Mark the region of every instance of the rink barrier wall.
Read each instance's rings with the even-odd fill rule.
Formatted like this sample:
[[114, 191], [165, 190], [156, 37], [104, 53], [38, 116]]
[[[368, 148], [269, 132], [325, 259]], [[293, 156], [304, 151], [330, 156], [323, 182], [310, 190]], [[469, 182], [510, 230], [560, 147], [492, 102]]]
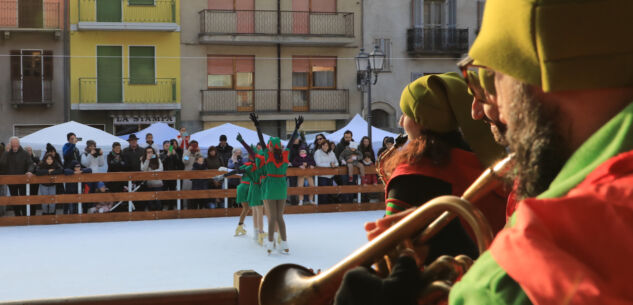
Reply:
[[[10, 216], [0, 217], [0, 226], [8, 226], [123, 221], [193, 218], [239, 216], [242, 208], [228, 208], [228, 198], [236, 198], [236, 189], [227, 189], [229, 178], [239, 178], [239, 176], [231, 176], [224, 179], [223, 189], [175, 191], [140, 192], [98, 193], [79, 194], [8, 196], [0, 197], [0, 206], [42, 204], [58, 204], [79, 203], [79, 214], [50, 215], [30, 216], [30, 208], [27, 208], [27, 216]], [[372, 203], [361, 203], [362, 193], [384, 193], [383, 184], [370, 185], [315, 186], [311, 187], [288, 187], [288, 196], [297, 195], [315, 194], [316, 205], [305, 205], [301, 206], [287, 205], [285, 212], [289, 214], [302, 213], [339, 212], [373, 210], [384, 210], [384, 202]], [[77, 183], [80, 191], [83, 183], [125, 181], [131, 186], [133, 181], [156, 180], [177, 180], [177, 190], [182, 184], [182, 180], [193, 179], [209, 179], [227, 172], [215, 170], [199, 171], [135, 172], [48, 176], [40, 176], [12, 175], [0, 176], [0, 184], [26, 184], [28, 195], [32, 184], [65, 183]], [[181, 200], [224, 197], [224, 209], [182, 210]], [[128, 207], [128, 212], [115, 212], [100, 214], [85, 214], [82, 207], [82, 203], [107, 202], [119, 202]], [[177, 210], [157, 211], [140, 211], [132, 212], [133, 201], [150, 201], [153, 200], [177, 200]], [[347, 175], [347, 167], [323, 168], [307, 169], [289, 168], [287, 176], [314, 176], [315, 185], [317, 185], [317, 175]], [[318, 194], [356, 194], [354, 202], [334, 204], [318, 204]], [[375, 173], [375, 167], [366, 167], [366, 173]]]

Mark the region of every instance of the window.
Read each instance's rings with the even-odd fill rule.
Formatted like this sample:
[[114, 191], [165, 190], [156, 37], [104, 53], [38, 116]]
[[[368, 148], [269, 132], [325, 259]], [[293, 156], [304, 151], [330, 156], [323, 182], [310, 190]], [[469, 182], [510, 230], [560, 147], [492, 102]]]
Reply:
[[424, 9], [424, 13], [423, 18], [424, 18], [424, 27], [441, 27], [447, 23], [447, 20], [445, 20], [445, 14], [446, 4], [445, 0], [425, 0], [423, 5]]
[[128, 3], [130, 6], [135, 5], [151, 5], [151, 6], [155, 5], [154, 0], [128, 0]]
[[336, 89], [336, 57], [293, 57], [292, 68], [293, 72], [292, 76], [293, 94], [293, 111], [309, 111], [310, 90], [319, 89]]
[[378, 45], [380, 49], [384, 52], [385, 56], [385, 58], [383, 64], [383, 72], [390, 72], [391, 70], [391, 39], [380, 38], [374, 40], [374, 45]]
[[12, 100], [16, 102], [33, 103], [39, 103], [52, 100], [51, 94], [52, 90], [51, 83], [53, 79], [53, 52], [48, 50], [10, 50], [10, 68], [12, 96]]
[[129, 48], [129, 66], [130, 84], [155, 84], [155, 48], [152, 46], [137, 46]]
[[207, 80], [209, 89], [230, 89], [235, 91], [235, 100], [237, 111], [254, 111], [253, 97], [254, 81], [254, 56], [244, 56], [208, 55], [208, 78]]

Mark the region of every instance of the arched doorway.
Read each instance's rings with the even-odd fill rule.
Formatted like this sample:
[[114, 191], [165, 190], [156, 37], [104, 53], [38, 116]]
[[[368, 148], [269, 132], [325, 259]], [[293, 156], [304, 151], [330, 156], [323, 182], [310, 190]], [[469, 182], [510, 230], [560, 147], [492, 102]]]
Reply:
[[397, 131], [397, 123], [396, 110], [389, 103], [385, 102], [373, 102], [372, 105], [372, 109], [371, 113], [372, 117], [372, 126], [383, 129], [391, 131]]
[[375, 110], [372, 110], [372, 126], [383, 129], [387, 129], [391, 127], [389, 123], [390, 123], [389, 118], [389, 114], [383, 110], [379, 109]]

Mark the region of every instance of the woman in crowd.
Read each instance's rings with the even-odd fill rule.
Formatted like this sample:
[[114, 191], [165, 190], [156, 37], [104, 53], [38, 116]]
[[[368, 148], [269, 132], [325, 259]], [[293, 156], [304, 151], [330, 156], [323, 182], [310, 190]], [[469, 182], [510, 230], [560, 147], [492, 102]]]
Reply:
[[[232, 170], [237, 169], [244, 165], [244, 161], [242, 155], [242, 150], [238, 147], [234, 147], [232, 153], [231, 158], [228, 159], [227, 167]], [[240, 179], [238, 178], [230, 178], [228, 182], [229, 186], [229, 188], [234, 188], [238, 187], [240, 183]], [[240, 202], [236, 202], [237, 205]]]
[[308, 148], [308, 153], [313, 156], [317, 151], [321, 149], [321, 145], [323, 142], [324, 141], [328, 141], [322, 133], [318, 133], [320, 134], [317, 134], [314, 141]]
[[[197, 199], [194, 199], [190, 201], [193, 204], [188, 208], [192, 209], [211, 208], [216, 208], [216, 204], [214, 200], [211, 204], [208, 199], [201, 198]], [[207, 190], [209, 187], [209, 179], [192, 179], [192, 190]], [[193, 165], [192, 170], [196, 171], [201, 170], [208, 170], [204, 157], [198, 156], [195, 161]]]
[[[160, 159], [163, 164], [164, 171], [171, 171], [182, 170], [184, 169], [184, 165], [181, 158], [178, 153], [178, 149], [175, 145], [176, 139], [169, 141], [163, 141], [163, 149], [160, 153]], [[162, 182], [164, 185], [163, 190], [168, 191], [175, 191], [177, 184], [176, 180], [166, 180]], [[162, 202], [165, 209], [175, 209], [176, 204], [176, 200], [166, 200]]]
[[[188, 147], [184, 150], [183, 154], [182, 159], [184, 166], [184, 170], [188, 170], [188, 171], [192, 170], [194, 164], [196, 159], [201, 156], [200, 150], [198, 146], [198, 142], [194, 140], [190, 141], [192, 142], [188, 142]], [[192, 190], [192, 181], [189, 179], [183, 181], [183, 190]], [[188, 209], [189, 207], [190, 200], [184, 200], [184, 204]]]
[[[314, 157], [315, 163], [317, 167], [332, 168], [336, 168], [340, 165], [333, 151], [330, 146], [330, 143], [326, 140], [321, 142], [320, 149], [314, 153]], [[334, 175], [323, 175], [318, 177], [318, 186], [333, 186], [333, 179]], [[332, 195], [320, 195], [319, 198], [319, 203], [333, 203], [334, 199]]]
[[380, 159], [380, 156], [386, 151], [390, 149], [394, 145], [395, 141], [393, 137], [391, 137], [387, 136], [383, 138], [382, 146], [378, 151], [377, 155], [376, 156], [377, 159]]
[[361, 139], [361, 141], [358, 148], [364, 160], [366, 153], [369, 153], [371, 157], [371, 161], [375, 163], [375, 152], [371, 143], [369, 137], [365, 136]]
[[83, 167], [92, 169], [92, 173], [101, 173], [100, 168], [104, 166], [105, 164], [103, 153], [100, 148], [96, 148], [96, 142], [93, 140], [88, 140], [86, 143], [86, 147], [84, 152], [81, 156], [81, 163]]
[[[120, 142], [114, 142], [112, 145], [112, 151], [108, 154], [107, 158], [108, 168], [107, 172], [122, 172], [126, 171], [127, 165], [122, 155], [121, 146]], [[114, 182], [108, 182], [108, 189], [114, 192], [122, 192], [124, 189], [126, 183], [122, 181], [118, 181]]]
[[[145, 154], [141, 160], [141, 171], [148, 172], [163, 172], [163, 165], [159, 157], [154, 149], [149, 145], [145, 150]], [[146, 185], [146, 190], [152, 192], [157, 192], [162, 190], [163, 186], [163, 180], [147, 180]], [[153, 200], [148, 203], [148, 207], [150, 211], [156, 211], [161, 210], [162, 206], [159, 200]], [[144, 207], [138, 207], [139, 203], [137, 203], [137, 210], [143, 211]]]
[[[49, 143], [47, 143], [46, 148], [46, 154], [45, 152], [43, 159], [42, 157], [42, 161], [44, 161], [44, 156], [45, 158], [47, 153], [48, 154], [52, 155], [55, 161], [55, 163], [59, 164], [62, 168], [63, 170], [63, 163], [61, 157], [57, 152], [54, 146]], [[64, 194], [65, 192], [64, 185], [63, 183], [59, 183], [57, 184], [56, 185], [56, 194]]]
[[[265, 162], [263, 167], [266, 174], [266, 178], [262, 186], [264, 203], [265, 207], [269, 212], [268, 237], [266, 244], [266, 250], [270, 254], [274, 247], [274, 237], [275, 225], [279, 229], [281, 241], [277, 248], [283, 253], [289, 253], [287, 241], [286, 228], [283, 216], [284, 205], [287, 198], [287, 192], [286, 173], [289, 161], [288, 158], [289, 150], [282, 148], [281, 140], [276, 137], [271, 137], [268, 142], [264, 151]], [[298, 130], [303, 122], [303, 117], [299, 116], [295, 121], [295, 129], [288, 143], [294, 143], [298, 134]], [[256, 114], [252, 113], [251, 118], [257, 129], [259, 139], [261, 144], [265, 143], [263, 139], [263, 135]]]
[[[38, 165], [36, 169], [36, 175], [40, 176], [51, 175], [59, 175], [63, 174], [63, 169], [61, 164], [57, 162], [52, 154], [47, 153], [42, 160]], [[39, 185], [38, 195], [57, 195], [57, 188], [56, 184], [50, 183], [44, 183]], [[56, 204], [42, 204], [42, 215], [54, 215], [56, 210], [55, 209]]]
[[[316, 164], [312, 156], [308, 154], [307, 147], [303, 144], [299, 149], [299, 153], [292, 161], [292, 166], [303, 169], [310, 169], [315, 168]], [[304, 182], [307, 180], [308, 185], [312, 187], [314, 186], [314, 180], [312, 176], [298, 176], [297, 181], [298, 187], [304, 187]], [[314, 204], [314, 194], [309, 192], [308, 196], [309, 204]], [[303, 205], [303, 195], [300, 195], [299, 205]]]
[[[205, 161], [207, 169], [219, 169], [222, 165], [220, 158], [217, 152], [217, 148], [214, 146], [209, 146], [207, 153], [207, 157]], [[222, 189], [222, 181], [212, 180], [209, 183], [209, 189]], [[210, 201], [213, 204], [217, 204], [218, 200], [217, 198], [211, 198]]]

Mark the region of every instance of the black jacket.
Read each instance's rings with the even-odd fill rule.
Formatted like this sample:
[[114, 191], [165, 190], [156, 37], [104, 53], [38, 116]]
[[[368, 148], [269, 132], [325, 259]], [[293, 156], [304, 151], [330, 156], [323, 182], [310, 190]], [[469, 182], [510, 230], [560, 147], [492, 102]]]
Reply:
[[178, 153], [172, 155], [168, 155], [168, 151], [162, 150], [160, 153], [160, 159], [163, 164], [163, 168], [165, 171], [182, 170], [184, 169], [184, 165], [181, 158]]
[[222, 166], [227, 167], [228, 165], [228, 160], [232, 157], [233, 147], [227, 144], [225, 147], [221, 147], [220, 145], [216, 146], [217, 152], [217, 154], [222, 164]]
[[[64, 170], [61, 165], [54, 161], [52, 165], [49, 165], [45, 163], [43, 163], [37, 166], [35, 173], [39, 176], [52, 175], [60, 175], [64, 173]], [[51, 183], [43, 183], [43, 185], [48, 186], [52, 186], [56, 184]], [[53, 171], [49, 172], [50, 169], [53, 169]]]
[[33, 172], [35, 167], [32, 159], [30, 155], [20, 146], [16, 152], [11, 151], [7, 152], [5, 151], [0, 158], [0, 167], [2, 174], [11, 175], [20, 175], [24, 174], [28, 172]]
[[122, 152], [123, 159], [127, 166], [126, 171], [141, 171], [141, 163], [140, 158], [144, 155], [145, 150], [138, 145], [136, 149], [132, 149], [129, 147], [125, 148]]
[[[341, 140], [336, 146], [334, 151], [335, 155], [339, 160], [340, 156], [340, 155], [345, 149], [349, 144], [350, 142], [345, 141], [344, 137], [343, 139], [342, 137]], [[353, 139], [352, 140], [353, 142]]]
[[[207, 179], [192, 179], [192, 190], [204, 190], [208, 189], [209, 180]], [[206, 163], [204, 163], [201, 165], [196, 162], [196, 163], [193, 164], [192, 170], [207, 170]]]
[[127, 167], [127, 165], [121, 153], [118, 154], [113, 151], [108, 154], [107, 158], [108, 172], [121, 172], [126, 171]]

